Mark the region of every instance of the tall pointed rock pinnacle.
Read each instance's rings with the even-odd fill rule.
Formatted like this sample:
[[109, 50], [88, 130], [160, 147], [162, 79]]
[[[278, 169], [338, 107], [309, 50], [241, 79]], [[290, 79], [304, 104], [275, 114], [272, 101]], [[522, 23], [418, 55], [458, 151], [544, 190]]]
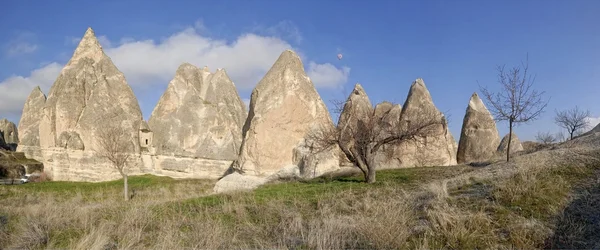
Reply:
[[494, 154], [500, 142], [500, 139], [496, 125], [493, 117], [477, 94], [478, 93], [473, 93], [469, 101], [463, 121], [459, 142], [457, 156], [457, 162], [462, 163], [481, 162], [489, 160]]
[[244, 172], [259, 175], [266, 175], [273, 174], [290, 165], [302, 166], [299, 172], [314, 175], [328, 169], [337, 168], [339, 164], [336, 151], [322, 154], [324, 158], [319, 160], [310, 158], [308, 147], [304, 147], [308, 134], [315, 130], [324, 128], [333, 129], [333, 122], [325, 105], [310, 79], [306, 74], [300, 57], [294, 52], [286, 49], [280, 56], [252, 92], [249, 114], [244, 126], [244, 139], [240, 152], [240, 156], [234, 166]]
[[[242, 138], [242, 129], [246, 115], [245, 106], [228, 76], [223, 69], [213, 74], [209, 72], [207, 66], [201, 69], [188, 63], [184, 63], [178, 69], [174, 78], [170, 81], [166, 91], [161, 97], [149, 120], [149, 126], [154, 132], [154, 139], [153, 144], [158, 155], [174, 155], [216, 160], [233, 160], [237, 159]], [[167, 162], [164, 166], [158, 166], [164, 169], [168, 169]]]
[[49, 148], [63, 148], [77, 150], [97, 150], [97, 140], [100, 129], [122, 127], [126, 134], [131, 136], [132, 145], [128, 147], [131, 152], [139, 152], [138, 132], [142, 116], [138, 101], [123, 75], [104, 52], [92, 29], [88, 28], [75, 50], [71, 59], [63, 69], [51, 88], [43, 110], [43, 114], [40, 123], [40, 145], [42, 149]]
[[89, 26], [74, 52], [72, 57], [67, 64], [68, 65], [74, 64], [78, 61], [83, 58], [89, 58], [97, 62], [106, 56], [103, 51], [102, 47], [96, 37], [95, 33], [91, 27]]
[[46, 97], [39, 87], [39, 85], [32, 90], [27, 99], [25, 103], [20, 121], [19, 120], [18, 130], [20, 134], [20, 139], [19, 148], [23, 148], [20, 146], [34, 146], [39, 147], [39, 125], [43, 112], [43, 108], [46, 101]]
[[[403, 155], [403, 163], [405, 167], [416, 166], [444, 166], [456, 164], [456, 143], [448, 128], [447, 120], [443, 118], [443, 113], [440, 112], [434, 104], [431, 96], [422, 78], [418, 78], [412, 84], [405, 102], [402, 108], [400, 119], [401, 124], [408, 124], [412, 121], [426, 121], [433, 118], [442, 120], [442, 124], [437, 127], [427, 139], [427, 143], [421, 145], [418, 143], [406, 143], [405, 157]], [[424, 116], [437, 116], [435, 117], [422, 117]]]

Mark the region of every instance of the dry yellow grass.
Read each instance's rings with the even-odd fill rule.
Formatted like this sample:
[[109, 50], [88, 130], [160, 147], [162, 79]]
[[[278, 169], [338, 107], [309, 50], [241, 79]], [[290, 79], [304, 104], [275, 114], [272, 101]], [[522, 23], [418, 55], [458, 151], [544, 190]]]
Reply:
[[[159, 179], [148, 185], [146, 181], [155, 177], [132, 178], [133, 200], [123, 203], [119, 183], [105, 184], [81, 184], [59, 183], [30, 186], [3, 187], [0, 191], [0, 246], [9, 249], [174, 249], [191, 248], [200, 249], [245, 248], [294, 249], [298, 248], [319, 249], [361, 248], [390, 249], [438, 249], [509, 248], [528, 249], [559, 245], [560, 240], [572, 240], [573, 244], [560, 246], [587, 246], [584, 238], [594, 230], [593, 226], [582, 225], [581, 210], [597, 208], [598, 194], [577, 195], [592, 186], [597, 187], [594, 174], [598, 169], [595, 155], [588, 152], [565, 150], [553, 152], [540, 152], [515, 158], [515, 164], [500, 163], [480, 168], [462, 166], [441, 168], [407, 169], [380, 171], [378, 185], [367, 185], [348, 178], [339, 181], [331, 180], [270, 185], [249, 193], [209, 196], [214, 181], [179, 181]], [[579, 212], [562, 214], [569, 209]], [[573, 204], [582, 200], [584, 205]]]

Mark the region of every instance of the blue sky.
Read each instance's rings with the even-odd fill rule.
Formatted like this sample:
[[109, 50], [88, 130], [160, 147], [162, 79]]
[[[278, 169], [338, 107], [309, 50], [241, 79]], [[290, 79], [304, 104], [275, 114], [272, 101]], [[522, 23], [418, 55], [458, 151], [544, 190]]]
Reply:
[[[590, 110], [593, 117], [600, 117], [600, 17], [600, 1], [593, 0], [469, 1], [367, 1], [147, 1], [49, 1], [22, 1], [0, 0], [0, 116], [18, 122], [24, 99], [34, 85], [40, 85], [46, 93], [88, 26], [94, 29], [106, 52], [123, 72], [137, 95], [144, 117], [148, 118], [179, 64], [188, 61], [200, 67], [207, 65], [213, 71], [223, 66], [236, 84], [242, 98], [249, 98], [252, 88], [284, 49], [293, 48], [302, 56], [305, 66], [324, 100], [344, 98], [355, 83], [360, 81], [374, 104], [386, 100], [403, 103], [412, 82], [419, 77], [423, 78], [438, 108], [451, 115], [450, 128], [457, 141], [468, 99], [473, 92], [478, 90], [478, 82], [495, 90], [497, 64], [516, 65], [529, 54], [530, 71], [537, 75], [536, 88], [544, 91], [551, 99], [547, 110], [539, 120], [516, 128], [519, 137], [532, 140], [537, 131], [559, 131], [552, 119], [554, 110], [579, 106]], [[502, 136], [507, 132], [506, 123], [498, 123]], [[340, 62], [336, 57], [339, 52], [345, 56]]]

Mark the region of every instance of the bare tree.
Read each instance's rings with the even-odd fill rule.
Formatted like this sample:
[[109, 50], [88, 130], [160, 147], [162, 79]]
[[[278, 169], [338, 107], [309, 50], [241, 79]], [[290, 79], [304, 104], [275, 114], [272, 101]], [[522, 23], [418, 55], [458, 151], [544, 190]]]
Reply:
[[[422, 112], [409, 119], [403, 119], [404, 122], [387, 120], [385, 116], [376, 116], [372, 114], [359, 118], [354, 116], [355, 122], [347, 122], [344, 127], [318, 130], [313, 131], [308, 137], [308, 141], [312, 141], [313, 148], [318, 152], [329, 149], [334, 146], [338, 146], [351, 163], [360, 169], [367, 183], [372, 183], [376, 182], [376, 164], [375, 157], [377, 152], [387, 145], [398, 145], [409, 141], [418, 142], [428, 136], [434, 136], [438, 133], [443, 133], [446, 125], [444, 115], [440, 112]], [[343, 110], [342, 105], [352, 105], [351, 100], [345, 102], [341, 101], [332, 101], [335, 107], [334, 112], [338, 113]]]
[[544, 91], [540, 92], [532, 88], [535, 81], [535, 77], [530, 76], [528, 70], [528, 59], [520, 66], [516, 66], [507, 71], [504, 66], [497, 66], [498, 78], [498, 82], [501, 88], [498, 92], [492, 92], [486, 87], [480, 87], [481, 92], [490, 105], [490, 110], [494, 115], [497, 121], [508, 121], [509, 129], [509, 138], [506, 153], [506, 160], [510, 161], [510, 151], [513, 127], [517, 124], [530, 122], [538, 118], [548, 104], [548, 100], [542, 98]]
[[128, 176], [127, 161], [131, 155], [131, 149], [132, 141], [131, 134], [121, 127], [113, 127], [109, 128], [105, 127], [100, 129], [96, 139], [98, 148], [97, 153], [101, 157], [105, 158], [112, 163], [112, 167], [120, 173], [124, 181], [124, 199], [129, 201], [128, 188]]
[[581, 109], [576, 105], [575, 108], [559, 111], [555, 111], [556, 115], [555, 116], [555, 123], [559, 126], [567, 130], [568, 133], [571, 140], [580, 132], [585, 129], [589, 127], [589, 120], [587, 119], [590, 115], [590, 111]]
[[538, 142], [545, 144], [549, 144], [553, 143], [557, 141], [557, 137], [554, 135], [548, 132], [538, 132], [536, 136], [535, 137]]

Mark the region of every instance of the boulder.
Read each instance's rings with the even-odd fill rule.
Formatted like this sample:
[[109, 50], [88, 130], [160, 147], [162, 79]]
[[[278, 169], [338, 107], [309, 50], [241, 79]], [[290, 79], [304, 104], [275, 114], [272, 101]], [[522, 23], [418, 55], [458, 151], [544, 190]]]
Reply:
[[41, 118], [43, 114], [43, 109], [46, 101], [46, 97], [39, 87], [39, 85], [32, 90], [27, 99], [24, 106], [21, 118], [19, 122], [18, 128], [20, 140], [19, 147], [23, 146], [40, 147], [39, 136], [39, 126]]
[[443, 114], [438, 110], [434, 104], [431, 96], [423, 80], [418, 77], [412, 84], [406, 100], [402, 108], [400, 119], [400, 125], [419, 123], [425, 120], [436, 119], [440, 119], [442, 123], [438, 125], [433, 129], [429, 129], [432, 135], [414, 140], [408, 141], [400, 145], [402, 154], [401, 159], [401, 167], [429, 166], [447, 166], [456, 164], [456, 154], [457, 150], [456, 143], [448, 128], [447, 122]]
[[[525, 150], [524, 149], [518, 137], [515, 133], [512, 133], [511, 140], [510, 138], [511, 144], [510, 154], [517, 152]], [[497, 152], [501, 154], [505, 154], [508, 148], [509, 134], [506, 134], [502, 139], [500, 142], [499, 146], [497, 148]]]
[[500, 142], [498, 131], [493, 117], [477, 94], [478, 93], [473, 93], [469, 101], [463, 121], [457, 155], [457, 162], [459, 163], [485, 162], [494, 156]]
[[223, 193], [239, 191], [243, 191], [252, 190], [268, 182], [267, 178], [255, 176], [248, 175], [244, 175], [234, 172], [220, 179], [215, 185], [213, 189], [214, 193]]
[[[269, 175], [277, 172], [286, 166], [294, 164], [294, 148], [299, 147], [304, 147], [313, 143], [305, 141], [309, 134], [324, 129], [333, 130], [334, 126], [326, 106], [319, 95], [310, 79], [306, 74], [300, 58], [296, 53], [290, 50], [286, 50], [280, 56], [272, 67], [254, 89], [251, 96], [250, 109], [243, 130], [243, 140], [238, 160], [234, 164], [234, 168], [249, 174], [258, 175]], [[339, 166], [339, 162], [335, 157], [332, 161], [318, 162], [314, 168], [319, 169], [331, 169]], [[337, 152], [331, 155], [336, 157]]]
[[245, 105], [239, 96], [233, 83], [228, 76], [225, 70], [219, 69], [212, 75], [208, 68], [200, 69], [185, 62], [178, 69], [173, 80], [169, 84], [165, 92], [160, 99], [149, 120], [149, 126], [154, 134], [152, 145], [156, 150], [156, 154], [224, 160], [236, 160], [242, 140], [242, 129], [246, 116]]
[[8, 150], [15, 151], [19, 142], [19, 138], [18, 131], [16, 125], [12, 122], [11, 122], [6, 119], [0, 119], [0, 148], [4, 148]]
[[[128, 147], [131, 153], [139, 153], [138, 129], [142, 116], [138, 102], [124, 76], [115, 66], [109, 57], [105, 54], [92, 29], [88, 28], [70, 60], [62, 70], [51, 88], [44, 106], [39, 126], [39, 141], [42, 149], [60, 147], [64, 139], [68, 137], [67, 141], [73, 138], [73, 148], [92, 150], [97, 149], [96, 137], [100, 128], [108, 129], [121, 127], [131, 136], [134, 147]], [[77, 134], [79, 138], [73, 137], [73, 133]], [[40, 103], [42, 98], [38, 97]]]

